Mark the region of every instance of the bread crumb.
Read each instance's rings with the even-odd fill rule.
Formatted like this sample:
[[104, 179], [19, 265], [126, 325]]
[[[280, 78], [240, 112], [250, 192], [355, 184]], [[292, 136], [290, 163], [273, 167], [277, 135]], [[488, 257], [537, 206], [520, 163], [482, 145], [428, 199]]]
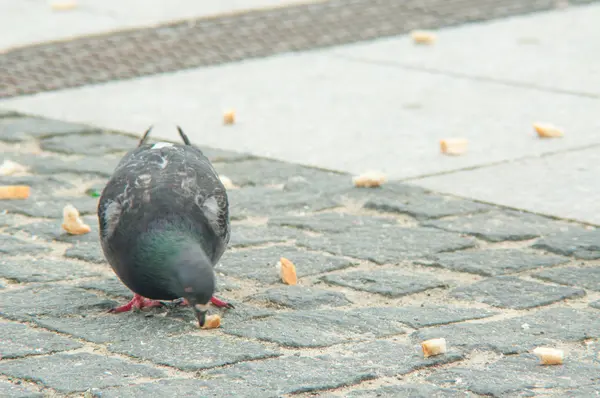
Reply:
[[50, 7], [51, 5], [52, 10], [59, 11], [63, 11], [70, 10], [74, 9], [78, 7], [78, 4], [76, 0], [65, 0], [63, 1], [55, 1], [51, 2]]
[[283, 257], [281, 257], [279, 262], [280, 266], [280, 275], [283, 282], [288, 285], [297, 285], [297, 276], [295, 266], [291, 261]]
[[80, 217], [78, 210], [71, 204], [67, 204], [63, 210], [63, 219], [62, 228], [68, 233], [72, 235], [82, 235], [90, 232], [91, 230], [90, 226], [84, 223]]
[[564, 134], [563, 130], [553, 125], [540, 123], [534, 123], [533, 126], [535, 130], [540, 138], [558, 138], [563, 136]]
[[223, 121], [225, 125], [230, 125], [235, 123], [235, 111], [233, 110], [228, 110], [230, 111], [226, 111], [223, 116]]
[[438, 355], [443, 354], [447, 352], [447, 346], [445, 338], [435, 338], [437, 339], [432, 339], [422, 342], [421, 344], [423, 352], [425, 358]]
[[21, 185], [14, 185], [10, 186], [0, 186], [0, 200], [10, 200], [27, 199], [30, 195], [30, 191], [31, 191], [29, 186]]
[[411, 36], [415, 44], [426, 44], [428, 45], [436, 43], [437, 37], [433, 32], [421, 30], [415, 30], [410, 33]]
[[352, 180], [355, 187], [364, 188], [370, 188], [379, 187], [387, 181], [387, 177], [383, 173], [376, 171], [370, 171], [354, 177]]
[[440, 145], [441, 153], [448, 155], [455, 155], [453, 156], [461, 155], [467, 152], [468, 144], [468, 140], [461, 138], [455, 138], [453, 139], [444, 139], [440, 140]]
[[561, 350], [552, 348], [544, 347], [538, 347], [532, 351], [540, 359], [540, 363], [544, 365], [558, 365], [563, 363], [564, 356], [564, 352]]
[[205, 320], [205, 324], [202, 327], [202, 329], [212, 329], [219, 328], [221, 323], [221, 319], [219, 315], [217, 314], [213, 314], [215, 315], [208, 315]]

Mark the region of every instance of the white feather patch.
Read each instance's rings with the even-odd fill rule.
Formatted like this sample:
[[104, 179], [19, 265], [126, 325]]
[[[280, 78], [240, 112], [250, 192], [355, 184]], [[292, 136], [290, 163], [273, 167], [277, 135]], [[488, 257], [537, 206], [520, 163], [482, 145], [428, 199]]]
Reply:
[[211, 197], [207, 198], [202, 205], [205, 214], [208, 220], [212, 223], [218, 223], [219, 214], [220, 212], [219, 205], [215, 197], [211, 196]]
[[155, 144], [150, 148], [153, 149], [158, 149], [166, 147], [171, 147], [174, 145], [171, 143], [163, 142], [159, 142]]

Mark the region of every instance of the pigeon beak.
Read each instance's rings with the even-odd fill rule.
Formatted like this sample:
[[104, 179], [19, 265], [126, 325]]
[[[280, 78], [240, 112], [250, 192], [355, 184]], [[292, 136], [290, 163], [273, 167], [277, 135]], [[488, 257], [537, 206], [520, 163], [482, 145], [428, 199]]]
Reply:
[[200, 305], [195, 305], [194, 308], [199, 324], [200, 327], [203, 327], [206, 321], [206, 318], [207, 310], [205, 305], [202, 305], [198, 304]]

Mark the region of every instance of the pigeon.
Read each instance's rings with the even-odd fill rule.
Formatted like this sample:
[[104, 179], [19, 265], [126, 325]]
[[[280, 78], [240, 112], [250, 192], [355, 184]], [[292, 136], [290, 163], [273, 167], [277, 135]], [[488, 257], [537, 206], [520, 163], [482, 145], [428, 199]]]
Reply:
[[161, 300], [179, 300], [180, 304], [190, 305], [194, 310], [200, 326], [204, 326], [210, 302], [217, 307], [234, 308], [231, 304], [214, 297], [216, 285], [214, 267], [224, 253], [230, 238], [229, 205], [226, 190], [209, 160], [200, 149], [192, 145], [183, 130], [177, 125], [183, 144], [160, 142], [152, 144], [146, 143], [153, 126], [150, 126], [139, 142], [138, 146], [126, 154], [117, 165], [112, 176], [102, 191], [98, 206], [99, 231], [102, 249], [107, 260], [118, 277], [135, 295], [128, 304], [113, 308], [109, 312], [119, 313], [137, 309], [162, 306]]

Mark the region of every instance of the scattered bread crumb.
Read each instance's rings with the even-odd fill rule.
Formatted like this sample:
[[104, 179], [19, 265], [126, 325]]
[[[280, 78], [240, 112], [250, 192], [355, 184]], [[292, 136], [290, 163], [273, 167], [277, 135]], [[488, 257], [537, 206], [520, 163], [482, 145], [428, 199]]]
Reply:
[[461, 155], [467, 152], [468, 144], [468, 140], [461, 138], [455, 138], [453, 139], [444, 139], [440, 140], [440, 145], [441, 153], [449, 155]]
[[564, 136], [563, 130], [555, 126], [548, 124], [538, 123], [534, 123], [533, 126], [535, 130], [540, 138], [556, 138]]
[[438, 355], [443, 354], [447, 352], [447, 346], [445, 338], [435, 338], [437, 339], [432, 339], [422, 342], [421, 344], [423, 352], [425, 358]]
[[354, 177], [352, 180], [355, 187], [368, 188], [379, 187], [387, 181], [387, 177], [383, 173], [375, 171], [370, 171]]
[[221, 323], [221, 317], [217, 314], [213, 314], [215, 315], [208, 315], [206, 318], [205, 323], [202, 327], [202, 329], [212, 329], [219, 328]]
[[544, 365], [558, 365], [563, 363], [564, 356], [564, 352], [561, 350], [552, 348], [544, 347], [539, 347], [535, 349], [534, 348], [533, 353], [540, 359], [540, 363]]
[[78, 4], [76, 0], [65, 0], [63, 1], [54, 1], [50, 3], [51, 8], [56, 11], [63, 11], [70, 10], [74, 9], [78, 7]]
[[226, 176], [222, 175], [218, 177], [220, 178], [220, 180], [223, 185], [227, 190], [234, 189], [236, 188], [231, 179]]
[[297, 285], [297, 276], [295, 266], [291, 261], [281, 256], [280, 261], [280, 275], [283, 282], [288, 285]]
[[437, 36], [433, 32], [420, 30], [415, 30], [410, 33], [411, 36], [415, 44], [434, 44], [437, 39]]
[[24, 173], [28, 171], [27, 167], [17, 163], [10, 160], [5, 160], [0, 167], [0, 176], [8, 176], [21, 173]]
[[0, 186], [0, 200], [6, 200], [27, 199], [30, 195], [30, 187], [22, 185], [15, 185], [11, 186]]
[[63, 219], [62, 228], [68, 233], [72, 235], [80, 235], [85, 234], [90, 232], [91, 230], [90, 226], [84, 223], [80, 217], [78, 210], [73, 206], [73, 205], [69, 204], [64, 207], [63, 212]]
[[228, 110], [230, 111], [226, 111], [223, 116], [223, 121], [225, 125], [230, 125], [235, 123], [235, 111], [233, 110]]

